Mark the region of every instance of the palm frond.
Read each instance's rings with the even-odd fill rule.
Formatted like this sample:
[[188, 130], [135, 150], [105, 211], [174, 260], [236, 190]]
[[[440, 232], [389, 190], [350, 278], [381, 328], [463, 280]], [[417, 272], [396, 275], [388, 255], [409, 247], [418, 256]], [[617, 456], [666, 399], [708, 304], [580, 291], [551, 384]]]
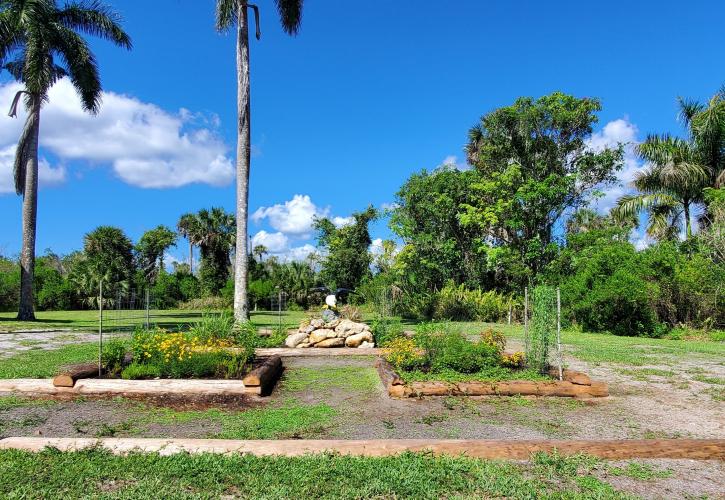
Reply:
[[217, 0], [216, 5], [216, 13], [215, 17], [216, 23], [216, 29], [221, 32], [226, 32], [236, 25], [238, 17], [239, 0]]
[[616, 221], [620, 222], [630, 220], [642, 211], [651, 209], [658, 206], [675, 206], [680, 203], [671, 196], [660, 193], [654, 193], [652, 194], [644, 194], [624, 195], [619, 198], [615, 207], [611, 210], [611, 214]]
[[677, 99], [679, 107], [678, 118], [682, 121], [685, 126], [689, 128], [692, 119], [704, 109], [704, 105], [696, 101], [689, 99], [678, 97]]
[[23, 130], [17, 145], [13, 171], [16, 195], [25, 195], [26, 168], [27, 163], [30, 158], [33, 151], [33, 147], [38, 147], [34, 145], [33, 136], [36, 127], [37, 117], [36, 113], [29, 113], [27, 117]]
[[67, 28], [110, 41], [117, 45], [130, 50], [132, 46], [131, 38], [122, 28], [120, 24], [122, 20], [120, 15], [109, 6], [98, 0], [88, 0], [86, 1], [77, 1], [67, 4], [57, 15], [58, 22]]
[[58, 26], [54, 42], [58, 48], [58, 53], [67, 67], [67, 72], [85, 110], [96, 114], [100, 108], [101, 98], [101, 82], [95, 57], [87, 43], [82, 37], [72, 30], [63, 26]]
[[302, 22], [303, 0], [275, 0], [275, 2], [282, 26], [285, 32], [291, 35], [296, 35], [299, 31]]
[[679, 234], [680, 230], [679, 222], [682, 214], [682, 210], [676, 203], [668, 202], [656, 203], [649, 207], [648, 212], [648, 226], [646, 231], [649, 236], [658, 240], [675, 240]]

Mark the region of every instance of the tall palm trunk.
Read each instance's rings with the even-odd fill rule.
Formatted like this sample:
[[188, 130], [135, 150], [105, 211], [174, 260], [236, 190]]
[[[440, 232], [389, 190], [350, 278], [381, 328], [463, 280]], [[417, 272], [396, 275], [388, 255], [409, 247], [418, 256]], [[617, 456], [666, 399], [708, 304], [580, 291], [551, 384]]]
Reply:
[[30, 112], [26, 121], [26, 127], [31, 127], [27, 145], [28, 154], [25, 166], [25, 173], [22, 214], [23, 223], [22, 246], [20, 261], [21, 269], [20, 300], [17, 320], [29, 321], [35, 319], [33, 289], [35, 257], [35, 245], [37, 221], [38, 167], [38, 142], [41, 99], [37, 96], [33, 96]]
[[240, 322], [248, 320], [247, 286], [248, 266], [247, 236], [248, 202], [250, 166], [250, 96], [248, 21], [246, 0], [239, 0], [237, 31], [237, 61], [238, 107], [237, 175], [236, 206], [236, 243], [234, 283], [235, 281], [234, 308], [235, 319]]
[[192, 244], [190, 240], [189, 245], [189, 271], [193, 276], [193, 242]]
[[688, 240], [692, 237], [692, 233], [690, 213], [690, 201], [686, 199], [683, 204], [686, 229], [686, 237]]

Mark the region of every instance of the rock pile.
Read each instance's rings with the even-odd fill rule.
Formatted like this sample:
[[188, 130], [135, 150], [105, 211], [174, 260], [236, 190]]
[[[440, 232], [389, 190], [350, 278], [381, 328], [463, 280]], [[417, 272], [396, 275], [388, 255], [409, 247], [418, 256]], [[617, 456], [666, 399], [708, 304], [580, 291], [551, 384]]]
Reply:
[[347, 319], [337, 319], [327, 323], [321, 319], [314, 319], [309, 322], [303, 322], [300, 326], [298, 332], [290, 334], [285, 341], [286, 346], [292, 348], [306, 348], [310, 347], [327, 348], [335, 347], [368, 348], [374, 347], [374, 340], [368, 324], [354, 322]]

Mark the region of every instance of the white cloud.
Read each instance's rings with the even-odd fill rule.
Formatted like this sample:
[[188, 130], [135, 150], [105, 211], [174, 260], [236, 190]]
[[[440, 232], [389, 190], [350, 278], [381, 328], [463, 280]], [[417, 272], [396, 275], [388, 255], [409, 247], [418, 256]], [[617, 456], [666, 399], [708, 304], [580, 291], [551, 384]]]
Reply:
[[452, 167], [458, 170], [467, 170], [471, 167], [464, 162], [459, 162], [459, 158], [454, 155], [448, 155], [443, 160], [436, 168], [448, 167]]
[[643, 168], [643, 163], [636, 157], [635, 148], [638, 143], [638, 128], [626, 118], [621, 118], [607, 123], [602, 130], [593, 134], [588, 141], [588, 146], [595, 151], [600, 151], [607, 147], [616, 148], [620, 143], [624, 145], [624, 165], [622, 169], [617, 175], [617, 183], [604, 189], [604, 196], [595, 202], [595, 207], [602, 213], [606, 213], [615, 205], [618, 198], [625, 194], [633, 191], [630, 185], [636, 173]]
[[[0, 194], [11, 193], [15, 192], [13, 172], [14, 161], [16, 146], [11, 145], [0, 149]], [[39, 185], [42, 187], [58, 185], [63, 183], [66, 178], [66, 167], [60, 166], [53, 168], [46, 159], [41, 157], [39, 160]]]
[[275, 256], [282, 261], [299, 261], [304, 260], [312, 253], [316, 252], [316, 247], [308, 243], [300, 246], [290, 246], [290, 240], [286, 235], [280, 232], [272, 233], [262, 230], [252, 236], [252, 246], [262, 245], [266, 247], [270, 255]]
[[267, 248], [268, 252], [272, 254], [284, 253], [288, 250], [289, 240], [282, 232], [268, 233], [267, 231], [261, 230], [252, 237], [252, 248], [261, 245]]
[[252, 220], [258, 224], [266, 218], [272, 228], [283, 233], [298, 236], [309, 234], [312, 230], [313, 221], [315, 217], [327, 217], [329, 213], [329, 208], [319, 208], [312, 201], [309, 195], [305, 195], [295, 194], [292, 199], [281, 204], [276, 204], [269, 207], [259, 207], [252, 215]]
[[382, 254], [383, 250], [383, 242], [382, 238], [375, 238], [369, 247], [369, 251], [374, 255], [378, 255]]
[[290, 248], [286, 253], [283, 258], [283, 260], [292, 261], [302, 261], [306, 259], [310, 254], [317, 252], [316, 247], [310, 244], [303, 244], [305, 245]]
[[[229, 184], [234, 179], [234, 167], [226, 146], [216, 133], [219, 125], [219, 116], [195, 113], [183, 108], [176, 113], [170, 113], [152, 104], [143, 102], [135, 98], [106, 91], [102, 96], [103, 103], [97, 116], [93, 116], [83, 111], [78, 97], [69, 81], [65, 78], [50, 89], [48, 103], [42, 108], [40, 146], [63, 159], [88, 161], [94, 164], [110, 164], [118, 177], [129, 184], [145, 188], [161, 188], [178, 187], [193, 183], [204, 183], [217, 186]], [[17, 119], [0, 115], [0, 148], [4, 149], [16, 143], [24, 124], [25, 110], [20, 106]], [[11, 102], [15, 92], [21, 88], [17, 83], [0, 85], [0, 102]], [[0, 186], [7, 175], [7, 167], [4, 162], [0, 164]]]
[[353, 224], [355, 220], [353, 216], [345, 217], [336, 216], [332, 218], [332, 220], [333, 224], [338, 228], [339, 228]]

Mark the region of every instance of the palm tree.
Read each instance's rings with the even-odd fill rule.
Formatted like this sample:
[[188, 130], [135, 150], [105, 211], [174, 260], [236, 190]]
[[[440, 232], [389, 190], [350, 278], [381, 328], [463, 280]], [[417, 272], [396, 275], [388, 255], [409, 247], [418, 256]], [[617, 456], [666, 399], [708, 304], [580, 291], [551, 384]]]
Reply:
[[[248, 247], [247, 236], [250, 159], [250, 81], [249, 58], [248, 7], [254, 10], [257, 30], [255, 38], [260, 39], [259, 22], [259, 11], [256, 5], [249, 4], [246, 0], [216, 0], [216, 26], [219, 31], [226, 32], [236, 25], [237, 29], [237, 43], [236, 47], [237, 65], [237, 96], [238, 118], [236, 215], [237, 225], [236, 234], [234, 313], [237, 321], [248, 321], [247, 285], [248, 277]], [[303, 0], [275, 0], [276, 5], [283, 29], [291, 36], [297, 33], [301, 23]]]
[[54, 0], [0, 0], [0, 69], [5, 69], [18, 81], [24, 85], [24, 89], [16, 94], [9, 115], [15, 117], [20, 97], [24, 94], [28, 115], [17, 146], [14, 168], [16, 194], [23, 196], [23, 232], [21, 256], [21, 284], [18, 320], [34, 320], [33, 286], [37, 216], [38, 164], [38, 145], [41, 105], [47, 98], [49, 89], [61, 78], [68, 76], [79, 95], [84, 110], [96, 114], [100, 108], [101, 86], [96, 60], [88, 44], [81, 34], [96, 36], [110, 41], [119, 46], [131, 49], [131, 39], [120, 26], [120, 17], [115, 11], [95, 0], [70, 2], [60, 9]]
[[230, 265], [229, 256], [235, 242], [235, 229], [236, 223], [234, 215], [227, 213], [222, 208], [214, 208], [210, 210], [202, 209], [196, 214], [188, 214], [184, 216], [188, 232], [186, 236], [192, 245], [199, 246], [201, 251], [201, 264], [199, 272], [202, 283], [208, 293], [218, 293], [228, 278]]
[[648, 212], [648, 221], [647, 234], [657, 239], [675, 239], [684, 225], [686, 238], [692, 237], [692, 221], [691, 214], [693, 206], [703, 202], [703, 188], [707, 186], [710, 176], [709, 169], [701, 163], [701, 159], [696, 147], [692, 142], [666, 135], [648, 137], [637, 149], [640, 158], [647, 162], [647, 166], [635, 176], [632, 184], [639, 192], [635, 194], [621, 196], [612, 212], [618, 220], [633, 216], [642, 211]]
[[725, 180], [725, 86], [705, 105], [680, 98], [678, 102], [680, 107], [679, 115], [687, 132], [687, 139], [676, 138], [666, 134], [649, 136], [637, 149], [639, 155], [647, 164], [644, 170], [638, 173], [632, 184], [640, 193], [622, 196], [612, 212], [617, 219], [636, 216], [640, 211], [647, 211], [649, 221], [647, 234], [660, 240], [676, 238], [684, 224], [686, 238], [692, 237], [692, 208], [703, 204], [704, 188], [711, 186], [719, 187]]
[[181, 216], [177, 224], [177, 231], [180, 235], [188, 240], [189, 244], [189, 270], [190, 274], [193, 274], [193, 252], [194, 244], [191, 235], [198, 233], [197, 227], [195, 227], [198, 221], [195, 215], [190, 213], [188, 213]]

